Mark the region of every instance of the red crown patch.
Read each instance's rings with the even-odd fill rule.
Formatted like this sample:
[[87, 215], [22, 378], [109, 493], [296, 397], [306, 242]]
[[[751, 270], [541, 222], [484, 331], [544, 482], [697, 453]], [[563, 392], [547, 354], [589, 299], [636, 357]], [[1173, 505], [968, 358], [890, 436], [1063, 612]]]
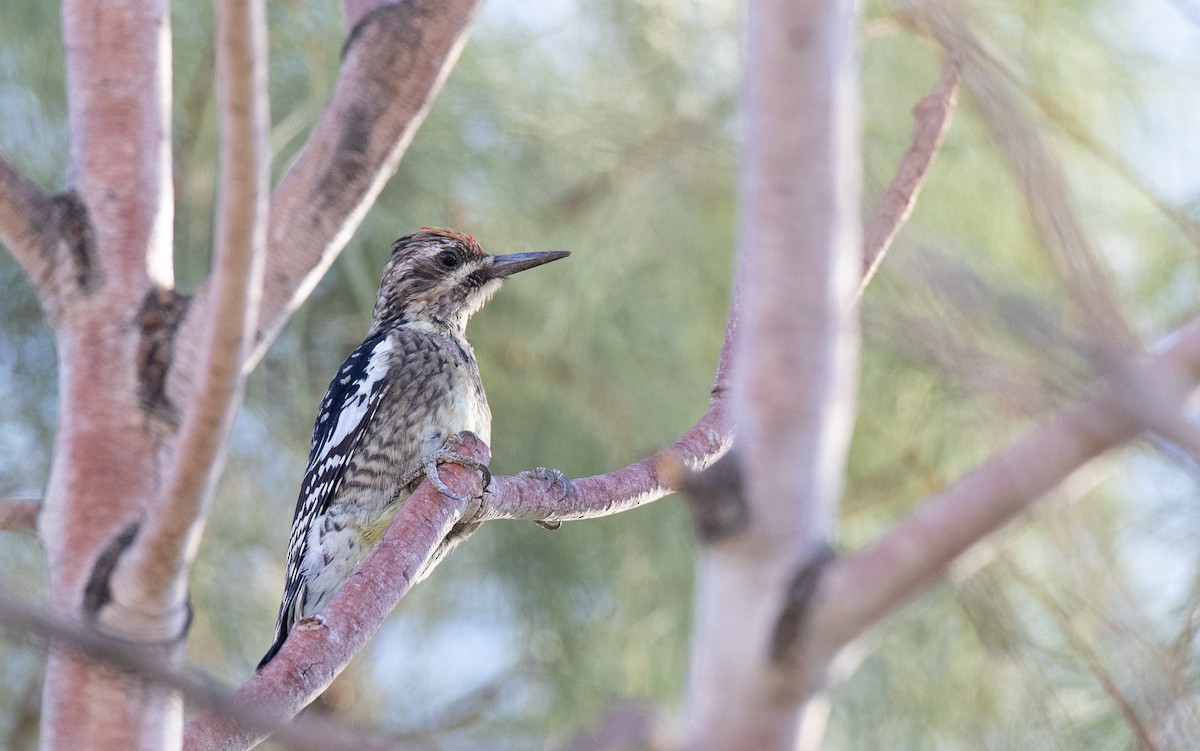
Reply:
[[478, 255], [484, 255], [485, 253], [480, 244], [471, 236], [455, 230], [445, 228], [431, 227], [423, 227], [419, 230], [423, 233], [445, 237], [457, 241], [471, 252]]

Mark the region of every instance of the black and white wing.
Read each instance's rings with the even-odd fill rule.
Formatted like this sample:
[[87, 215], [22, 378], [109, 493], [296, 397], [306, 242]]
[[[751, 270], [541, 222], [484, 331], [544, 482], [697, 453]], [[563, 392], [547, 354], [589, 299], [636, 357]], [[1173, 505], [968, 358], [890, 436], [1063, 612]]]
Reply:
[[261, 668], [274, 657], [303, 611], [306, 592], [302, 565], [308, 548], [309, 532], [315, 521], [322, 517], [340, 491], [346, 468], [372, 420], [390, 384], [388, 373], [393, 345], [384, 332], [364, 341], [344, 362], [326, 391], [315, 421], [309, 460], [296, 506], [286, 558], [285, 587], [272, 645], [257, 667]]

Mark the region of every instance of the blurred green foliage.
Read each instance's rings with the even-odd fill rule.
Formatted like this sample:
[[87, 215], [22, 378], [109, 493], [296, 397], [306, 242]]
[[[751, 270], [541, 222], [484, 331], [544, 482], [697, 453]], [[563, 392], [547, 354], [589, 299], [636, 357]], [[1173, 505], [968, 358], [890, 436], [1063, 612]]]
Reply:
[[[491, 2], [403, 164], [346, 250], [252, 376], [195, 576], [190, 660], [230, 686], [246, 677], [268, 642], [282, 579], [283, 552], [317, 402], [331, 373], [365, 333], [380, 269], [393, 239], [426, 224], [469, 231], [494, 252], [566, 247], [572, 259], [511, 281], [470, 327], [495, 417], [493, 470], [505, 474], [544, 464], [578, 477], [619, 467], [674, 439], [704, 411], [728, 305], [735, 213], [738, 46], [736, 5], [666, 0], [556, 2]], [[1196, 692], [1193, 647], [1197, 603], [1195, 478], [1144, 445], [1095, 463], [1068, 483], [1058, 499], [969, 557], [947, 583], [888, 621], [855, 650], [856, 668], [833, 695], [829, 749], [1129, 748], [1136, 739], [1119, 706], [1125, 701], [1151, 727], [1163, 727]], [[336, 708], [359, 720], [454, 747], [529, 748], [570, 736], [613, 701], [633, 694], [679, 709], [686, 667], [693, 547], [690, 521], [677, 499], [546, 533], [532, 524], [496, 523], [484, 528], [413, 592], [337, 689]], [[1035, 416], [1077, 392], [1088, 376], [1076, 343], [1088, 339], [1029, 223], [1022, 196], [965, 96], [916, 212], [865, 300], [860, 404], [839, 543], [848, 550], [866, 543], [919, 501], [1013, 440]], [[1147, 338], [1196, 314], [1197, 251], [1141, 190], [1116, 174], [1078, 134], [1080, 128], [1154, 184], [1162, 163], [1187, 155], [1178, 88], [1197, 81], [1200, 57], [1162, 55], [1153, 33], [1132, 33], [1144, 11], [1101, 0], [1026, 2], [972, 5], [972, 29], [1021, 86], [1020, 102], [1065, 166], [1081, 213], [1135, 328]], [[57, 11], [45, 3], [16, 1], [0, 5], [0, 151], [50, 191], [65, 186], [66, 125]], [[53, 343], [18, 268], [0, 255], [0, 494], [39, 493], [48, 469], [55, 411]], [[210, 4], [183, 0], [174, 5], [177, 276], [192, 290], [207, 272], [215, 175]], [[894, 6], [874, 1], [865, 7], [863, 33], [865, 207], [884, 189], [911, 134], [910, 109], [937, 78], [941, 50], [900, 23]], [[283, 173], [319, 114], [335, 77], [343, 32], [335, 3], [278, 0], [270, 4], [274, 173]], [[0, 647], [0, 746], [30, 747], [41, 649], [15, 634]], [[42, 575], [35, 541], [9, 534], [0, 538], [0, 567], [10, 585], [36, 597]], [[1162, 197], [1198, 218], [1195, 176]]]

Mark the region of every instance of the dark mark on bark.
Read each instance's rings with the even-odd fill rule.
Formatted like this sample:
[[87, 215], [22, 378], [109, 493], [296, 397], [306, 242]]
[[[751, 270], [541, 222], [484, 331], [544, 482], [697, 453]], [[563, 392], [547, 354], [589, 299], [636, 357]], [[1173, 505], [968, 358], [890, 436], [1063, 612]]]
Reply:
[[351, 48], [358, 40], [360, 36], [364, 36], [369, 25], [377, 23], [380, 18], [389, 12], [394, 12], [396, 5], [385, 4], [375, 8], [363, 16], [350, 30], [341, 51], [341, 61], [344, 61]]
[[380, 27], [382, 36], [386, 37], [409, 31], [415, 38], [404, 39], [410, 49], [416, 49], [420, 36], [420, 29], [429, 20], [421, 16], [431, 16], [430, 12], [436, 4], [430, 2], [428, 9], [418, 0], [411, 0], [407, 2], [400, 2], [382, 5], [365, 14], [350, 31], [343, 46], [341, 55], [343, 62], [355, 43], [368, 34], [372, 26]]
[[731, 451], [702, 473], [686, 478], [683, 482], [681, 488], [689, 504], [697, 537], [702, 544], [711, 545], [735, 536], [749, 527], [751, 520], [751, 511], [743, 496], [743, 485], [739, 466], [735, 452]]
[[382, 105], [353, 104], [339, 118], [340, 131], [331, 161], [322, 179], [317, 184], [317, 203], [319, 210], [325, 210], [346, 200], [345, 189], [354, 183], [359, 174], [373, 167], [368, 157], [369, 141], [375, 123], [383, 114]]
[[[363, 177], [375, 174], [381, 159], [390, 154], [425, 102], [442, 62], [441, 55], [434, 66], [421, 56], [432, 26], [438, 21], [439, 4], [425, 0], [409, 0], [379, 7], [366, 14], [350, 31], [343, 49], [343, 76], [336, 87], [354, 90], [345, 109], [336, 115], [340, 132], [327, 168], [317, 181], [313, 200], [318, 212], [359, 200], [367, 184]], [[402, 120], [393, 116], [398, 104], [409, 111], [409, 117]], [[372, 140], [379, 146], [372, 150]]]
[[179, 413], [166, 394], [167, 377], [173, 360], [176, 334], [192, 298], [175, 290], [155, 287], [149, 291], [139, 311], [137, 322], [142, 332], [138, 352], [138, 379], [139, 401], [144, 410], [174, 427], [178, 425]]
[[[51, 221], [54, 231], [47, 236], [51, 238], [43, 248], [43, 252], [47, 257], [49, 273], [61, 272], [62, 265], [69, 263], [72, 279], [78, 291], [87, 294], [99, 287], [99, 268], [94, 264], [95, 242], [94, 232], [90, 223], [86, 206], [73, 190], [50, 197]], [[60, 256], [60, 250], [65, 250], [69, 257], [65, 258]]]
[[132, 544], [140, 528], [140, 522], [134, 522], [113, 539], [96, 560], [84, 592], [83, 605], [83, 616], [86, 621], [94, 622], [102, 608], [113, 599], [110, 586], [111, 577], [121, 556]]
[[804, 627], [813, 599], [825, 570], [836, 558], [836, 552], [827, 544], [823, 543], [797, 571], [791, 582], [785, 595], [784, 605], [777, 621], [771, 649], [771, 662], [777, 664], [795, 664], [800, 658]]

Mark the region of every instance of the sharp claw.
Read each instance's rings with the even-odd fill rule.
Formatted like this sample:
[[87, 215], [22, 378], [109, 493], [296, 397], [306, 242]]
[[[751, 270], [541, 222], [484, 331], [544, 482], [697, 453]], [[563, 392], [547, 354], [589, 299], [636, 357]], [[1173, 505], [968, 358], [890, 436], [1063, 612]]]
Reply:
[[546, 520], [535, 520], [538, 525], [547, 530], [554, 531], [558, 529], [562, 526], [562, 522], [556, 520], [552, 521]]
[[461, 443], [463, 438], [462, 434], [455, 434], [448, 439], [439, 450], [425, 458], [419, 469], [407, 476], [415, 481], [423, 473], [434, 487], [443, 495], [457, 502], [461, 502], [465, 500], [449, 488], [441, 479], [438, 472], [438, 465], [444, 463], [452, 463], [481, 472], [483, 489], [485, 492], [492, 480], [492, 476], [488, 466], [472, 458], [455, 453], [454, 449]]
[[437, 462], [435, 458], [430, 458], [425, 462], [424, 469], [426, 474], [431, 484], [443, 495], [457, 502], [463, 502], [462, 497], [457, 494], [448, 487], [440, 478], [437, 468]]
[[562, 472], [555, 469], [543, 467], [536, 468], [518, 473], [518, 477], [529, 477], [542, 480], [549, 483], [550, 488], [561, 487], [563, 491], [563, 498], [567, 497], [573, 492], [574, 486], [573, 482]]

